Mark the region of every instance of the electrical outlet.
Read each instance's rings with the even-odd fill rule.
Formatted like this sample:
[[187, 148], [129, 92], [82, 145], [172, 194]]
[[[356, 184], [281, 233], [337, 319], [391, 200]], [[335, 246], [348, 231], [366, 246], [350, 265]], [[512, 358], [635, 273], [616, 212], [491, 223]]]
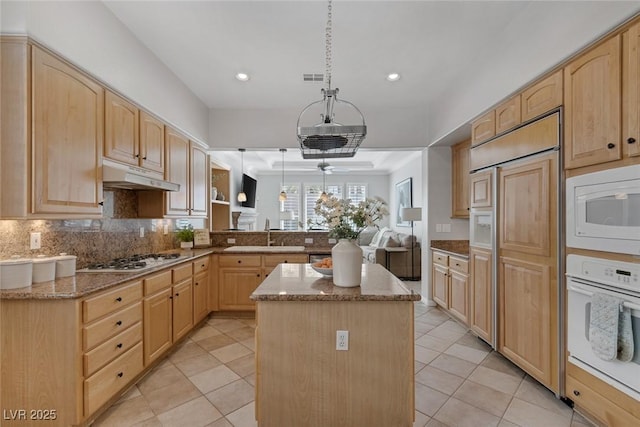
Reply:
[[139, 235], [140, 237], [144, 237], [145, 233], [145, 231], [144, 227], [140, 227], [139, 231]]
[[436, 224], [436, 232], [441, 232], [443, 231], [442, 226], [442, 224]]
[[234, 238], [228, 238], [227, 241], [228, 244], [234, 244], [236, 243], [236, 239]]
[[336, 350], [346, 351], [348, 350], [349, 338], [349, 332], [344, 330], [338, 330], [336, 336]]
[[336, 239], [332, 238], [329, 238], [328, 241], [329, 244], [335, 244], [337, 243]]
[[163, 233], [164, 235], [168, 235], [168, 233], [169, 229], [168, 224], [164, 224], [163, 227]]
[[305, 238], [304, 241], [305, 244], [313, 244], [313, 238]]
[[31, 232], [30, 235], [30, 249], [33, 250], [40, 249], [41, 247], [41, 233], [39, 232]]
[[443, 227], [442, 231], [446, 233], [450, 233], [451, 231], [451, 223], [445, 223], [447, 224], [442, 224]]

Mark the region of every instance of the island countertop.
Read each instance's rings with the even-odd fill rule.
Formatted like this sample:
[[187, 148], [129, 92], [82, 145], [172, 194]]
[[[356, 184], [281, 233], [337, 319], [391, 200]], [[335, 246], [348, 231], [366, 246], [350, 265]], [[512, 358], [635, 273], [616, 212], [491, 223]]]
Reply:
[[250, 296], [253, 301], [419, 301], [421, 296], [409, 289], [395, 276], [379, 264], [363, 264], [361, 286], [349, 288], [335, 286], [331, 277], [326, 277], [312, 269], [310, 264], [279, 264]]

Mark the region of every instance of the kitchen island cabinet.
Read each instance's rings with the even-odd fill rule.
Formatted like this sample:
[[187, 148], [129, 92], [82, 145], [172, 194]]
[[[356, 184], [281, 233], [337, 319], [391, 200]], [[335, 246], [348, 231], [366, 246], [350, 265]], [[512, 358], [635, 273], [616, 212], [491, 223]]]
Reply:
[[[363, 265], [361, 286], [354, 288], [335, 287], [331, 280], [314, 271], [309, 264], [280, 264], [255, 291], [251, 297], [256, 303], [256, 418], [260, 427], [285, 426], [367, 426], [371, 427], [412, 426], [414, 419], [414, 360], [413, 301], [419, 300], [420, 296], [405, 288], [402, 282], [378, 264]], [[348, 331], [347, 350], [336, 350], [336, 331]]]

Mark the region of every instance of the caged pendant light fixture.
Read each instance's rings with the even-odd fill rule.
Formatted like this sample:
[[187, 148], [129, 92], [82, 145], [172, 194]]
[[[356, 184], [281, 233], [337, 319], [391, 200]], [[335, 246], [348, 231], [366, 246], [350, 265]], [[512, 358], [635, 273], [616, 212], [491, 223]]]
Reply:
[[[240, 202], [245, 202], [247, 201], [247, 197], [243, 187], [244, 183], [244, 178], [242, 178], [241, 185], [241, 190], [238, 194], [237, 197], [237, 201]], [[243, 157], [245, 151], [247, 151], [243, 148], [241, 148], [237, 149], [241, 152], [241, 165], [242, 173], [244, 176], [244, 170]]]
[[285, 152], [288, 150], [285, 148], [281, 148], [280, 151], [282, 154], [282, 162], [281, 166], [282, 170], [282, 182], [281, 186], [282, 189], [279, 195], [279, 201], [283, 202], [287, 200], [287, 194], [284, 187], [285, 187], [284, 174], [284, 158]]
[[[338, 88], [332, 89], [331, 85], [332, 49], [332, 1], [328, 0], [328, 16], [325, 35], [326, 51], [325, 63], [326, 67], [325, 79], [327, 87], [321, 90], [324, 99], [312, 103], [303, 109], [298, 118], [297, 127], [297, 135], [302, 153], [304, 159], [336, 158], [345, 157], [353, 157], [366, 135], [367, 129], [363, 115], [357, 107], [350, 102], [337, 99]], [[309, 126], [302, 126], [304, 114], [318, 109], [320, 106], [322, 110], [320, 122]], [[335, 110], [339, 110], [341, 114], [346, 113], [350, 120], [354, 120], [357, 124], [346, 125], [335, 122]]]

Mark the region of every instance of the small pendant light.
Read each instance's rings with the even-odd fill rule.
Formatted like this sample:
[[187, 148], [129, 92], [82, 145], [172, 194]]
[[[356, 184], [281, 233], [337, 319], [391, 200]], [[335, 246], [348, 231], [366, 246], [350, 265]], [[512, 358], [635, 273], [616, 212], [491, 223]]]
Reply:
[[[248, 199], [243, 189], [244, 178], [242, 178], [241, 185], [241, 191], [238, 193], [237, 198], [238, 202], [244, 202]], [[243, 148], [241, 148], [237, 149], [241, 152], [241, 165], [242, 173], [244, 176], [244, 170], [243, 157], [245, 151], [247, 151]]]
[[287, 194], [285, 190], [284, 189], [285, 185], [284, 176], [284, 153], [288, 150], [285, 148], [281, 148], [280, 151], [282, 154], [282, 166], [281, 164], [282, 170], [282, 181], [281, 185], [282, 190], [279, 195], [279, 201], [283, 202], [287, 200]]
[[[322, 188], [323, 190], [320, 196], [320, 200], [324, 202], [326, 202], [329, 198], [328, 194], [326, 192], [326, 174], [324, 170], [321, 170], [322, 175], [323, 179], [323, 184]], [[323, 162], [324, 164], [324, 160], [323, 158]]]

